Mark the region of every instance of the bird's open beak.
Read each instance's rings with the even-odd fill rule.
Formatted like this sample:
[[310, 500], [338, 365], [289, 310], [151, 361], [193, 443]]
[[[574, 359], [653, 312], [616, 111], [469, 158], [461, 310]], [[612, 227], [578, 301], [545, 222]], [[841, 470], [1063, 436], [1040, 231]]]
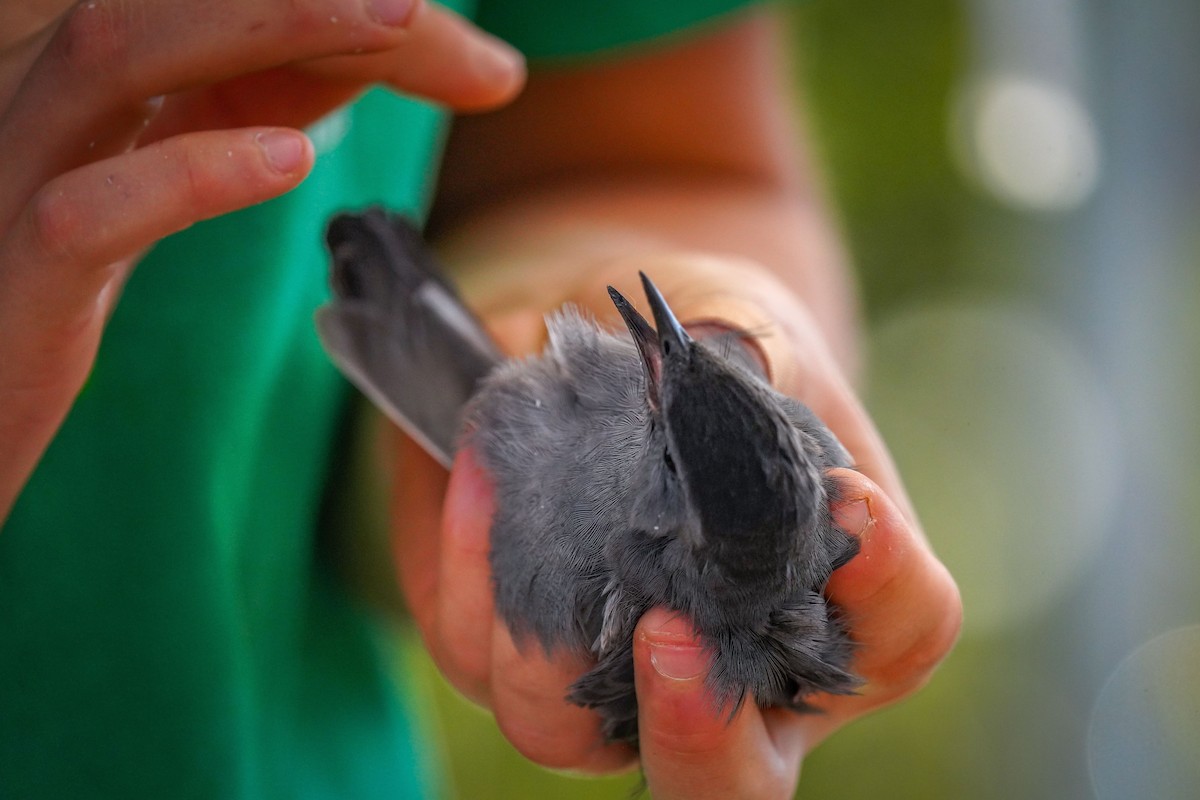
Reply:
[[664, 357], [676, 357], [684, 354], [694, 341], [679, 322], [656, 287], [644, 273], [639, 273], [657, 325], [657, 332], [620, 292], [609, 285], [608, 291], [615, 306], [625, 322], [641, 357], [646, 374], [648, 398], [653, 408], [660, 408], [661, 386]]

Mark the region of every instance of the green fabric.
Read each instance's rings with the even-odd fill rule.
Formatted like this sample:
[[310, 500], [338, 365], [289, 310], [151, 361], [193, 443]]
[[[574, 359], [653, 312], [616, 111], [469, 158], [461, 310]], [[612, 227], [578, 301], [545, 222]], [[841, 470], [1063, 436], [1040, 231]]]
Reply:
[[564, 0], [552, 3], [545, 0], [480, 0], [477, 16], [479, 24], [517, 47], [532, 61], [574, 58], [626, 47], [707, 22], [750, 4], [748, 0]]
[[[319, 157], [313, 174], [299, 189], [276, 201], [194, 227], [161, 243], [137, 268], [106, 333], [94, 372], [0, 534], [0, 798], [353, 798], [434, 796], [438, 791], [432, 763], [395, 682], [386, 630], [355, 604], [318, 556], [316, 522], [350, 392], [319, 349], [310, 317], [326, 295], [321, 226], [333, 210], [378, 202], [419, 215], [426, 207], [446, 119], [441, 111], [377, 91], [313, 127]], [[625, 34], [582, 13], [567, 26], [562, 2], [535, 9], [526, 0], [503, 16], [489, 4], [488, 20], [538, 54], [588, 50], [660, 32], [729, 5], [700, 2], [689, 12], [662, 9], [651, 14], [640, 3], [593, 5], [629, 23]]]
[[[325, 120], [313, 131], [317, 143], [332, 146], [300, 189], [274, 202], [198, 226], [162, 242], [136, 271], [109, 326], [94, 373], [0, 535], [0, 797], [384, 797], [429, 795], [433, 790], [418, 753], [372, 628], [314, 558], [314, 531], [333, 444], [348, 390], [319, 349], [310, 316], [325, 295], [325, 262], [319, 239], [321, 222], [337, 207], [380, 201], [411, 212], [422, 208], [444, 121], [433, 109], [378, 92]], [[399, 132], [395, 143], [378, 132]]]

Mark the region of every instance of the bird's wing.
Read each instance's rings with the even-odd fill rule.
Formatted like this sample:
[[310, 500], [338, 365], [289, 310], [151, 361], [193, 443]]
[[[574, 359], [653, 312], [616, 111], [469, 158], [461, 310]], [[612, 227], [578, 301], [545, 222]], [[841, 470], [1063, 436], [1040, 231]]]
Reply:
[[817, 452], [812, 454], [816, 462], [823, 470], [836, 467], [853, 468], [853, 460], [849, 453], [833, 433], [816, 415], [809, 407], [793, 398], [780, 394], [779, 398], [784, 411], [791, 424], [817, 446]]
[[331, 220], [326, 237], [332, 259], [331, 276], [333, 299], [316, 312], [316, 326], [322, 344], [336, 365], [364, 394], [443, 465], [450, 466], [466, 403], [482, 378], [502, 360], [498, 348], [444, 276], [415, 226], [374, 207], [361, 214], [342, 214]]

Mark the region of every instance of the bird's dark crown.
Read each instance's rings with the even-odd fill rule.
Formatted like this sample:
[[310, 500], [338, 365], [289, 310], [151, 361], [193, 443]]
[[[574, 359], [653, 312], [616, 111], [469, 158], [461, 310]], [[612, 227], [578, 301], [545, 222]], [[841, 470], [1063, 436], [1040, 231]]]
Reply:
[[796, 435], [773, 394], [758, 378], [690, 339], [652, 283], [643, 274], [643, 281], [658, 329], [654, 330], [614, 289], [610, 291], [636, 342], [645, 367], [651, 416], [662, 429], [663, 459], [667, 469], [675, 475], [700, 528], [696, 549], [730, 578], [743, 580], [764, 577], [785, 569], [802, 529], [808, 527], [815, 512], [813, 472]]

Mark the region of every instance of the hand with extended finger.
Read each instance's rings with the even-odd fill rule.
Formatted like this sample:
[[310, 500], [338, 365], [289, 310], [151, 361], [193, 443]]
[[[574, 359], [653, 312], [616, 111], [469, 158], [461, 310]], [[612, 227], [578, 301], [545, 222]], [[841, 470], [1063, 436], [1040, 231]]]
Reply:
[[159, 239], [196, 222], [276, 197], [297, 185], [312, 167], [312, 146], [298, 129], [377, 82], [467, 110], [505, 103], [521, 86], [524, 69], [516, 52], [447, 11], [418, 0], [258, 0], [205, 3], [92, 1], [72, 5], [23, 31], [15, 27], [0, 56], [0, 341], [0, 517], [4, 516], [63, 419], [90, 368], [106, 319], [136, 256]]

